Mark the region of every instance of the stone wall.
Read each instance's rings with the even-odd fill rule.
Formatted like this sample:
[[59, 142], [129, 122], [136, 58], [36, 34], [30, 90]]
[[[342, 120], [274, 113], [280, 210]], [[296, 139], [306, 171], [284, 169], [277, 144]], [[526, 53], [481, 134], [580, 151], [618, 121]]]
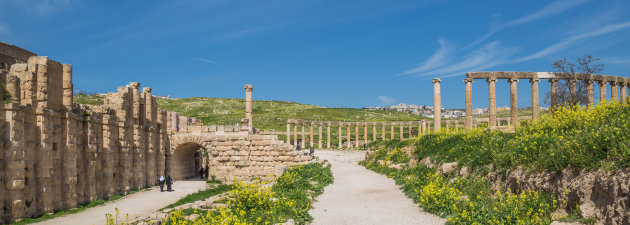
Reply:
[[[172, 136], [173, 146], [183, 146], [187, 144], [191, 147], [200, 149], [204, 152], [203, 159], [203, 164], [209, 166], [209, 174], [222, 182], [230, 184], [236, 179], [248, 181], [254, 178], [261, 178], [267, 180], [275, 179], [280, 174], [284, 168], [293, 166], [310, 162], [313, 158], [304, 154], [308, 151], [295, 151], [291, 145], [277, 139], [277, 135], [255, 135], [232, 133], [231, 134], [209, 135], [181, 134]], [[182, 171], [191, 170], [188, 168], [179, 168], [179, 166], [186, 166], [186, 164], [172, 165], [172, 173], [174, 178], [178, 179], [183, 177]], [[183, 150], [182, 154], [187, 154]]]
[[32, 56], [36, 56], [36, 54], [29, 51], [16, 46], [1, 42], [0, 43], [0, 70], [9, 70], [10, 66], [17, 63], [26, 63], [28, 59]]
[[[194, 176], [203, 164], [210, 167], [210, 173], [223, 181], [231, 182], [234, 178], [248, 180], [257, 177], [275, 177], [277, 168], [308, 162], [312, 158], [302, 156], [303, 152], [292, 151], [290, 145], [277, 140], [277, 136], [250, 135], [248, 120], [241, 121], [241, 126], [204, 126], [201, 120], [158, 109], [156, 100], [149, 88], [140, 89], [140, 84], [135, 82], [119, 88], [116, 93], [107, 93], [103, 105], [97, 106], [75, 104], [73, 100], [72, 65], [58, 63], [44, 56], [31, 56], [22, 63], [12, 63], [10, 71], [0, 69], [0, 75], [6, 76], [6, 91], [11, 94], [10, 103], [0, 103], [0, 224], [12, 222], [24, 217], [34, 217], [55, 211], [75, 208], [84, 203], [155, 185], [159, 176], [172, 174], [175, 180]], [[4, 54], [0, 44], [0, 57], [11, 58]]]
[[165, 155], [169, 153], [168, 135], [165, 127], [166, 111], [158, 111], [156, 101], [150, 94], [150, 89], [144, 89], [142, 93], [138, 90], [140, 84], [132, 83], [125, 87], [120, 87], [117, 93], [109, 93], [103, 106], [81, 106], [72, 102], [72, 65], [61, 64], [42, 56], [32, 56], [23, 64], [13, 64], [7, 76], [7, 90], [12, 96], [11, 103], [0, 105], [0, 135], [4, 144], [0, 146], [0, 184], [0, 202], [3, 206], [0, 215], [0, 223], [4, 223], [24, 217], [35, 216], [60, 210], [74, 208], [81, 204], [100, 198], [107, 198], [117, 194], [124, 194], [131, 190], [155, 185], [158, 174], [164, 174]]

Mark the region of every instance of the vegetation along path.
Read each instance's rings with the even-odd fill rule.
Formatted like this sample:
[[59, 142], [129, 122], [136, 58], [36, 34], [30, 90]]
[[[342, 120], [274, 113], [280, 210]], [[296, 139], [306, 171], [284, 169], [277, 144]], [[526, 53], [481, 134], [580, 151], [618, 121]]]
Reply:
[[364, 158], [365, 151], [317, 151], [316, 156], [330, 161], [334, 179], [334, 183], [326, 187], [323, 194], [318, 197], [310, 213], [314, 218], [313, 225], [354, 224], [389, 224], [393, 225], [412, 224], [443, 224], [447, 221], [423, 211], [410, 199], [406, 197], [393, 180], [385, 176], [368, 170], [357, 163]]
[[44, 221], [36, 224], [49, 225], [87, 224], [92, 224], [97, 225], [106, 223], [106, 213], [115, 215], [117, 207], [120, 213], [119, 221], [125, 219], [125, 215], [128, 214], [130, 220], [137, 217], [150, 215], [150, 214], [175, 202], [189, 194], [197, 192], [206, 186], [206, 182], [198, 180], [190, 180], [188, 181], [175, 181], [173, 185], [173, 192], [160, 192], [159, 187], [153, 187], [148, 190], [135, 193], [112, 202], [109, 202], [104, 205], [88, 209], [79, 213]]

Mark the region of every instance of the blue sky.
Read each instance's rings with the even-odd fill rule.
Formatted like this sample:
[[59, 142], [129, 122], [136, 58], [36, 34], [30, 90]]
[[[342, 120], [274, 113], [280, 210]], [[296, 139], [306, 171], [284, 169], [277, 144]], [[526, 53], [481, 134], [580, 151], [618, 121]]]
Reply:
[[[182, 97], [198, 96], [243, 98], [245, 83], [254, 84], [254, 99], [283, 100], [333, 107], [356, 107], [390, 105], [399, 103], [432, 105], [432, 78], [442, 78], [442, 104], [447, 107], [464, 108], [464, 77], [467, 71], [550, 71], [552, 61], [565, 56], [572, 60], [587, 54], [600, 58], [605, 67], [604, 74], [626, 76], [630, 75], [630, 1], [567, 0], [547, 1], [411, 1], [389, 0], [210, 1], [174, 0], [133, 1], [55, 0], [0, 0], [0, 41], [11, 43], [61, 62], [74, 64], [74, 87], [91, 92], [115, 91], [116, 87], [135, 81], [153, 88], [155, 94]], [[487, 107], [487, 84], [481, 80], [473, 82], [473, 107]], [[518, 83], [520, 107], [531, 104], [530, 84], [525, 79]], [[497, 86], [498, 106], [509, 106], [508, 82], [500, 81]], [[541, 100], [549, 85], [541, 81]]]

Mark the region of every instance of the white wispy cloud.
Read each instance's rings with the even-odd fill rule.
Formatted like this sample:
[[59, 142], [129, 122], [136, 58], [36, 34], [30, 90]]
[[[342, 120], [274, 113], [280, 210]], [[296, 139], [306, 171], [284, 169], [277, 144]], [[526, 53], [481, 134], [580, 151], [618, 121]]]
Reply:
[[220, 65], [220, 64], [213, 60], [204, 58], [194, 58], [193, 60], [197, 61], [202, 62], [208, 63], [216, 65]]
[[395, 103], [396, 103], [396, 99], [394, 99], [394, 98], [382, 95], [383, 96], [379, 96], [376, 98], [380, 101], [381, 105], [391, 105]]
[[489, 43], [467, 55], [457, 63], [426, 72], [426, 73], [416, 75], [418, 76], [423, 76], [446, 77], [454, 75], [454, 74], [461, 75], [468, 71], [476, 70], [480, 70], [503, 64], [509, 61], [509, 58], [518, 51], [518, 48], [512, 47], [503, 47], [499, 41], [495, 41], [490, 43]]
[[436, 50], [432, 56], [423, 62], [417, 67], [403, 72], [398, 75], [404, 75], [416, 73], [425, 71], [437, 68], [444, 65], [450, 61], [450, 55], [454, 52], [455, 48], [447, 43], [444, 38], [438, 40], [440, 47]]
[[245, 29], [236, 31], [218, 36], [219, 37], [214, 38], [214, 40], [226, 40], [238, 38], [242, 37], [256, 33], [269, 29], [274, 26], [280, 26], [278, 25], [266, 25], [268, 26], [263, 26]]
[[620, 64], [630, 64], [630, 58], [625, 58], [612, 57], [608, 58], [602, 58], [601, 61], [605, 63]]
[[524, 24], [558, 14], [578, 6], [590, 0], [556, 0], [556, 1], [533, 13], [526, 15], [515, 20], [504, 23], [500, 23], [491, 27], [489, 32], [480, 38], [476, 40], [472, 43], [463, 48], [466, 49], [473, 47], [481, 43], [489, 38], [501, 30], [511, 27]]
[[566, 49], [576, 42], [596, 37], [614, 32], [625, 29], [630, 28], [630, 21], [622, 23], [616, 24], [606, 25], [598, 29], [591, 32], [574, 35], [562, 41], [556, 43], [528, 56], [522, 57], [518, 59], [514, 60], [514, 62], [520, 62], [534, 59], [546, 56], [553, 53]]

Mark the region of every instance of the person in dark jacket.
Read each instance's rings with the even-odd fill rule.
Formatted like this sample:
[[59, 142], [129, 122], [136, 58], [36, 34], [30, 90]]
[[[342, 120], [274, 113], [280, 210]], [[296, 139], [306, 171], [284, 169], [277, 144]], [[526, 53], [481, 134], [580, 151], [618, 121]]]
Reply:
[[205, 176], [207, 180], [209, 177], [209, 167], [210, 166], [206, 165], [205, 170]]
[[168, 176], [167, 177], [165, 181], [167, 186], [167, 191], [169, 192], [173, 191], [172, 188], [173, 181], [170, 175]]
[[203, 168], [201, 168], [199, 172], [200, 178], [201, 179], [203, 179], [205, 173]]

